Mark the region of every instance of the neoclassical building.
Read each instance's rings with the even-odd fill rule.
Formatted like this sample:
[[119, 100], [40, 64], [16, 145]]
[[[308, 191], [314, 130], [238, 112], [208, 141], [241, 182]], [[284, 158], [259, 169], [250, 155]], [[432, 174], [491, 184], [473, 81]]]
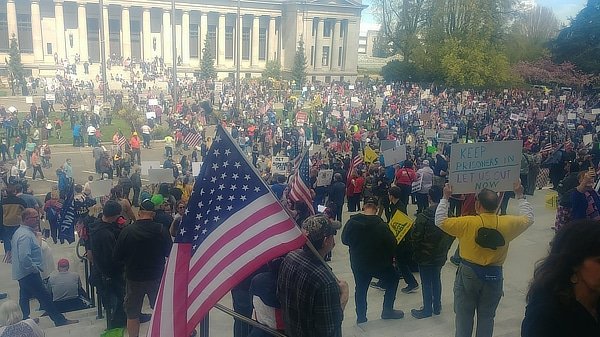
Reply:
[[[106, 40], [106, 56], [114, 55], [139, 60], [149, 60], [161, 56], [167, 64], [173, 64], [172, 44], [176, 43], [177, 54], [181, 59], [180, 72], [191, 73], [198, 68], [206, 39], [213, 52], [219, 77], [233, 76], [236, 69], [236, 52], [241, 51], [241, 71], [245, 77], [259, 76], [268, 60], [279, 60], [284, 71], [291, 69], [298, 41], [303, 38], [307, 62], [308, 79], [324, 80], [353, 79], [357, 73], [357, 56], [361, 11], [366, 7], [358, 0], [241, 0], [241, 41], [237, 39], [237, 0], [177, 0], [173, 23], [170, 0], [103, 0], [104, 36], [100, 35], [100, 0], [0, 0], [0, 54], [7, 57], [10, 36], [15, 34], [20, 46], [24, 65], [35, 75], [53, 75], [55, 71], [55, 55], [73, 61], [78, 54], [82, 60], [100, 61], [100, 41]], [[172, 39], [172, 29], [176, 30], [176, 42]]]

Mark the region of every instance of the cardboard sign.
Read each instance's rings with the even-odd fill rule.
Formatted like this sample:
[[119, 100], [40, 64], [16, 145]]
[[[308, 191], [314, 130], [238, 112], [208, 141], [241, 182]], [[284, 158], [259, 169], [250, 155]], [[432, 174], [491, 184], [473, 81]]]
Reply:
[[406, 235], [412, 226], [415, 221], [409, 217], [401, 211], [397, 211], [394, 215], [390, 220], [388, 225], [393, 234], [396, 240], [399, 244]]
[[354, 90], [355, 86], [354, 88], [354, 85], [349, 85], [348, 88], [350, 90]]
[[380, 143], [380, 152], [395, 148], [400, 143], [396, 140], [381, 140]]
[[303, 126], [308, 120], [308, 116], [306, 112], [300, 111], [296, 113], [296, 122], [297, 126]]
[[521, 118], [520, 117], [518, 114], [512, 113], [511, 112], [510, 119], [510, 120], [517, 121]]
[[585, 119], [591, 121], [595, 121], [597, 115], [595, 115], [591, 113], [585, 113], [584, 116]]
[[171, 183], [174, 181], [173, 174], [173, 169], [159, 169], [161, 168], [155, 169], [153, 168], [148, 170], [148, 179], [153, 183], [162, 183], [164, 182]]
[[272, 162], [272, 168], [271, 170], [273, 174], [278, 174], [282, 175], [287, 176], [288, 172], [289, 164], [289, 158], [284, 156], [276, 156], [278, 157], [273, 157]]
[[384, 165], [387, 167], [401, 162], [405, 160], [406, 160], [406, 145], [402, 144], [403, 145], [396, 146], [395, 148], [386, 150], [382, 152], [384, 159]]
[[485, 187], [497, 192], [504, 191], [513, 191], [513, 185], [519, 178], [522, 148], [522, 141], [507, 141], [480, 143], [452, 144], [449, 172], [449, 182], [455, 194], [477, 193]]
[[146, 114], [146, 119], [155, 119], [156, 117], [156, 113], [153, 111], [147, 111]]
[[158, 99], [152, 98], [154, 99], [149, 99], [148, 101], [148, 105], [153, 106], [159, 105], [158, 104]]
[[141, 161], [141, 174], [147, 176], [148, 174], [149, 169], [156, 169], [161, 168], [161, 164], [160, 161]]
[[33, 104], [34, 102], [33, 97], [31, 96], [27, 96], [26, 99], [26, 103], [29, 104]]
[[55, 101], [55, 93], [46, 93], [45, 95], [45, 99], [48, 101]]
[[192, 172], [193, 176], [198, 176], [200, 173], [201, 167], [203, 163], [201, 162], [192, 162]]
[[591, 112], [593, 114], [600, 114], [600, 109], [592, 109]]
[[457, 131], [453, 130], [439, 130], [438, 133], [438, 141], [444, 143], [452, 143], [456, 134], [457, 134]]
[[564, 102], [565, 100], [566, 102], [566, 95], [561, 95], [560, 97], [559, 95], [559, 100]]
[[571, 120], [577, 119], [577, 117], [576, 113], [568, 113], [567, 117], [570, 121]]
[[593, 135], [591, 134], [585, 134], [587, 135], [583, 135], [583, 141], [584, 145], [587, 145], [592, 143], [593, 141]]
[[90, 182], [91, 195], [94, 197], [101, 197], [105, 196], [110, 195], [110, 192], [113, 186], [113, 181], [111, 180], [98, 180]]
[[324, 186], [329, 186], [331, 183], [333, 176], [334, 172], [331, 168], [326, 170], [320, 170], [318, 173], [316, 183], [317, 187]]
[[432, 139], [436, 137], [436, 130], [432, 129], [425, 129], [424, 131], [424, 135], [426, 139]]

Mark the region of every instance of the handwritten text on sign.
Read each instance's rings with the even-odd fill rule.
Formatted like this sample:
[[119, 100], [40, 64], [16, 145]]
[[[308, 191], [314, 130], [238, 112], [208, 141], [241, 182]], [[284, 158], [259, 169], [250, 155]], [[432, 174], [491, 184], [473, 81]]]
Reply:
[[449, 182], [452, 186], [453, 192], [458, 194], [469, 193], [474, 193], [486, 188], [496, 191], [509, 191], [513, 190], [513, 183], [519, 178], [519, 174], [521, 159], [522, 145], [522, 141], [503, 141], [498, 142], [463, 144], [453, 144], [451, 150], [450, 168]]

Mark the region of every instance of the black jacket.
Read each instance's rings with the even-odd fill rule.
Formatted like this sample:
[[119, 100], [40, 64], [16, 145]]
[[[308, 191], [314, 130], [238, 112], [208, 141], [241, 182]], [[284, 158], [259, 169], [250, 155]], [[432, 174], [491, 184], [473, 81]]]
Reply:
[[349, 247], [351, 266], [353, 270], [357, 270], [363, 272], [377, 272], [391, 266], [395, 255], [396, 239], [386, 223], [377, 215], [356, 214], [350, 217], [344, 227], [342, 234], [342, 242]]
[[140, 174], [138, 173], [133, 173], [130, 178], [132, 187], [135, 189], [140, 189], [142, 185], [141, 180]]
[[336, 181], [331, 185], [329, 193], [329, 201], [339, 206], [343, 205], [344, 201], [346, 186], [343, 182], [339, 181]]
[[121, 262], [113, 259], [113, 254], [117, 240], [120, 234], [120, 230], [116, 224], [112, 223], [109, 223], [99, 220], [90, 225], [89, 230], [90, 246], [92, 254], [93, 269], [105, 277], [112, 278], [122, 275], [124, 266]]
[[147, 281], [161, 279], [163, 272], [165, 263], [165, 259], [169, 254], [172, 244], [171, 238], [168, 231], [160, 224], [151, 220], [137, 220], [131, 225], [124, 228], [118, 238], [114, 253], [115, 260], [122, 261], [125, 265], [125, 272], [127, 280], [140, 281]]
[[435, 225], [435, 212], [436, 206], [431, 206], [417, 216], [411, 232], [411, 238], [413, 249], [413, 260], [420, 265], [424, 265], [443, 266], [447, 259], [448, 251], [454, 239], [455, 238], [447, 234]]

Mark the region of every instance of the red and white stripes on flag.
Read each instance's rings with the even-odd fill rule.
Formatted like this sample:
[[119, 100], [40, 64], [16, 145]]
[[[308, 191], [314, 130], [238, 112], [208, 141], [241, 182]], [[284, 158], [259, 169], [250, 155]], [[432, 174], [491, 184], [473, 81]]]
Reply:
[[309, 163], [308, 150], [304, 150], [301, 156], [300, 163], [297, 168], [295, 168], [294, 178], [290, 185], [289, 198], [293, 201], [301, 201], [305, 203], [310, 211], [311, 214], [316, 214], [313, 205], [313, 201], [312, 194], [310, 186], [309, 167]]
[[187, 144], [191, 147], [195, 147], [199, 145], [201, 141], [201, 137], [200, 133], [190, 131], [190, 132], [184, 137], [183, 142]]
[[127, 139], [122, 135], [121, 134], [118, 138], [117, 143], [118, 147], [122, 148], [123, 147], [126, 145], [127, 141]]
[[543, 153], [548, 152], [552, 152], [553, 150], [553, 145], [550, 143], [548, 143], [539, 151]]
[[363, 158], [359, 155], [358, 155], [354, 157], [350, 164], [350, 166], [347, 175], [347, 181], [350, 180], [353, 171], [354, 172], [362, 163], [363, 165]]

